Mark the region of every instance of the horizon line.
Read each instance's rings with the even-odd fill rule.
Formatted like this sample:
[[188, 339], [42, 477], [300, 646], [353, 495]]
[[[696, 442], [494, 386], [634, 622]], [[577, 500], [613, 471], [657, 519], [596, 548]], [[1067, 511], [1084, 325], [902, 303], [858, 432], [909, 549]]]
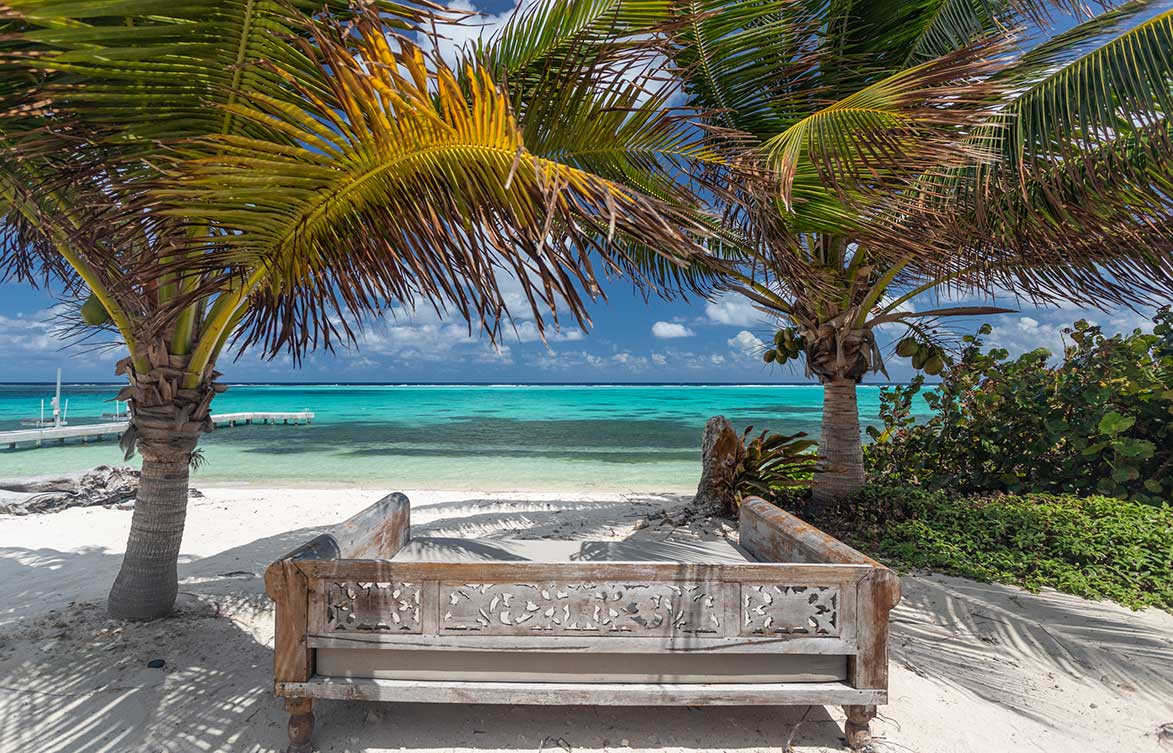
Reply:
[[[757, 386], [764, 387], [787, 386], [804, 386], [819, 387], [824, 386], [816, 381], [792, 382], [761, 382], [757, 381], [741, 382], [592, 382], [528, 382], [488, 381], [475, 382], [443, 381], [357, 381], [353, 382], [323, 381], [291, 382], [265, 380], [261, 381], [227, 381], [221, 383], [231, 386], [383, 386], [391, 387], [404, 386], [478, 386], [482, 387], [501, 386], [657, 386]], [[62, 386], [124, 386], [126, 381], [108, 381], [86, 380], [82, 381], [61, 381]], [[0, 386], [28, 386], [55, 385], [56, 381], [0, 381]], [[910, 381], [865, 382], [857, 386], [888, 386], [909, 384]]]

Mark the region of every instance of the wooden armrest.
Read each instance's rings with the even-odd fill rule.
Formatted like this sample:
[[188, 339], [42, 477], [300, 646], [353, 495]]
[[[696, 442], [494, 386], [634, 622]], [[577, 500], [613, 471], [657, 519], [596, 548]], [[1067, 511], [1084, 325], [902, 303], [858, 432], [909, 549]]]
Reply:
[[739, 512], [740, 545], [758, 560], [773, 562], [828, 563], [866, 566], [872, 568], [859, 583], [856, 594], [856, 624], [858, 652], [849, 658], [849, 681], [857, 689], [886, 689], [888, 685], [888, 613], [901, 599], [901, 590], [899, 577], [885, 566], [824, 532], [760, 498], [752, 497], [743, 501]]
[[410, 502], [404, 494], [395, 491], [333, 528], [330, 533], [337, 543], [340, 551], [339, 559], [391, 559], [406, 544], [410, 536]]
[[313, 673], [314, 655], [306, 641], [309, 589], [307, 578], [296, 563], [302, 561], [348, 559], [390, 559], [407, 543], [410, 533], [409, 499], [401, 493], [393, 493], [322, 534], [293, 550], [267, 568], [264, 578], [267, 592], [276, 604], [274, 648], [274, 667], [275, 687], [279, 693], [283, 682], [306, 682]]
[[767, 562], [824, 563], [866, 565], [877, 569], [875, 578], [882, 592], [879, 601], [893, 608], [900, 598], [899, 579], [884, 565], [780, 508], [758, 497], [749, 497], [742, 502], [739, 515], [740, 545], [758, 560]]
[[282, 556], [279, 560], [386, 559], [392, 558], [410, 539], [410, 502], [404, 494], [395, 491], [324, 533], [319, 535]]
[[788, 512], [758, 497], [748, 497], [741, 504], [739, 517], [740, 545], [761, 561], [774, 562], [861, 564], [879, 567], [883, 565]]

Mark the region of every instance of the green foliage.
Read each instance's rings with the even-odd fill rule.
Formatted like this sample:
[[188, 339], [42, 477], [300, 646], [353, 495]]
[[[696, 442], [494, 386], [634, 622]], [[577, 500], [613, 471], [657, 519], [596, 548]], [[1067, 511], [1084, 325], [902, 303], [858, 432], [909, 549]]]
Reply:
[[962, 496], [905, 487], [869, 485], [860, 496], [844, 503], [818, 523], [830, 532], [878, 558], [905, 568], [929, 568], [979, 580], [1012, 583], [1034, 591], [1045, 586], [1092, 599], [1110, 599], [1134, 608], [1154, 606], [1173, 611], [1173, 509], [1168, 505], [1148, 505], [1097, 495], [1087, 497], [1045, 494]]
[[[1011, 360], [1004, 349], [985, 349], [979, 336], [968, 337], [960, 361], [944, 371], [942, 383], [923, 395], [935, 414], [921, 424], [912, 419], [911, 404], [922, 393], [923, 379], [883, 390], [880, 411], [883, 429], [868, 427], [874, 442], [864, 450], [871, 479], [884, 483], [911, 483], [927, 488], [965, 492], [1050, 492], [1106, 495], [1155, 505], [1173, 499], [1173, 339], [1173, 315], [1166, 306], [1156, 314], [1152, 331], [1106, 337], [1099, 327], [1080, 321], [1065, 331], [1071, 341], [1058, 365], [1050, 365], [1051, 353], [1040, 349]], [[978, 335], [991, 332], [987, 324]]]
[[739, 507], [743, 498], [749, 496], [759, 496], [771, 499], [782, 491], [810, 485], [819, 458], [812, 451], [817, 444], [815, 440], [805, 439], [805, 432], [792, 435], [771, 434], [765, 431], [753, 439], [748, 439], [754, 427], [748, 426], [742, 435], [732, 479], [735, 505]]

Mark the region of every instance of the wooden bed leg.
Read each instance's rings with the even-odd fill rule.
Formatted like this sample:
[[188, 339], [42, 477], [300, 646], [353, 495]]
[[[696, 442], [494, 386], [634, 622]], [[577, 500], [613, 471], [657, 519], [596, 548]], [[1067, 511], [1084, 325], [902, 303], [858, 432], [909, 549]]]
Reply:
[[871, 736], [869, 723], [876, 715], [876, 706], [848, 705], [843, 707], [847, 717], [845, 724], [846, 741], [849, 748], [854, 751], [862, 751], [870, 748]]
[[313, 747], [311, 740], [314, 726], [314, 718], [311, 698], [286, 698], [285, 703], [286, 709], [291, 715], [288, 724], [289, 745], [286, 753], [312, 753]]

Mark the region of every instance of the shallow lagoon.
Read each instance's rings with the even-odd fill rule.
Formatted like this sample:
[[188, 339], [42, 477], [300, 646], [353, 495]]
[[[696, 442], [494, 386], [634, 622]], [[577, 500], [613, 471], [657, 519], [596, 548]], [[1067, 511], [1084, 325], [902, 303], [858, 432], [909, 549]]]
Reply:
[[[702, 428], [709, 417], [723, 413], [737, 426], [818, 435], [823, 394], [817, 385], [609, 385], [605, 386], [501, 385], [238, 385], [217, 398], [214, 412], [313, 410], [317, 416], [311, 426], [249, 426], [217, 430], [202, 441], [206, 463], [195, 475], [195, 481], [295, 485], [347, 484], [407, 488], [494, 489], [682, 489], [694, 487], [699, 474], [698, 453]], [[115, 441], [84, 446], [75, 443], [32, 450], [0, 450], [0, 479], [69, 471], [122, 461]], [[92, 423], [111, 410], [118, 385], [70, 385], [63, 388], [71, 424]], [[38, 415], [41, 399], [51, 395], [52, 385], [0, 385], [0, 430], [19, 428], [19, 420]], [[860, 387], [860, 410], [864, 423], [877, 421], [880, 387]]]

